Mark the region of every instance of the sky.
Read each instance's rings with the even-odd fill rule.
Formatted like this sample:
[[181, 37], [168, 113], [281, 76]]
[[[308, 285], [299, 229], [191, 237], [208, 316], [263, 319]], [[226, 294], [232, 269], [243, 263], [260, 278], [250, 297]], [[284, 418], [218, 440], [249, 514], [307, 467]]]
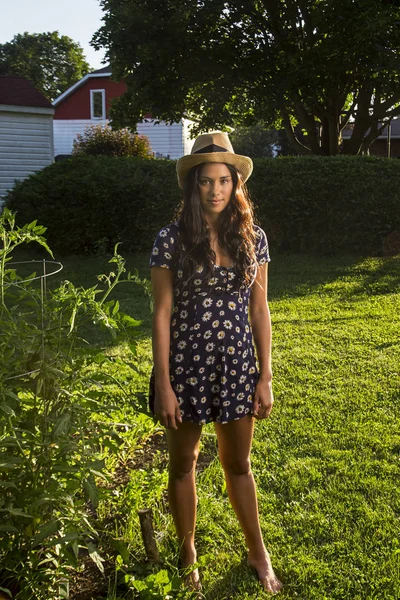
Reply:
[[100, 6], [99, 0], [70, 0], [66, 1], [54, 0], [0, 0], [0, 43], [10, 42], [17, 33], [40, 33], [57, 30], [60, 35], [66, 35], [80, 44], [88, 62], [93, 69], [103, 68], [104, 49], [97, 52], [88, 44], [93, 34], [102, 24], [101, 20], [103, 13]]

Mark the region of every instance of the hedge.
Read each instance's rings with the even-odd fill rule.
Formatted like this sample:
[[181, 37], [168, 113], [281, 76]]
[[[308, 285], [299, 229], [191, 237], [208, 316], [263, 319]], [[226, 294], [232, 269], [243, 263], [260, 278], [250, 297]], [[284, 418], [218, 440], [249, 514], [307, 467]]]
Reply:
[[[365, 254], [380, 254], [390, 246], [390, 240], [400, 240], [400, 161], [373, 157], [341, 157], [284, 157], [273, 159], [255, 159], [253, 174], [248, 183], [259, 223], [267, 231], [272, 251], [311, 252], [325, 253], [354, 252]], [[181, 196], [176, 180], [174, 161], [163, 160], [150, 161], [136, 158], [84, 157], [77, 156], [54, 164], [18, 183], [8, 195], [6, 205], [16, 213], [20, 224], [36, 219], [48, 228], [47, 237], [51, 247], [61, 253], [91, 253], [100, 250], [110, 250], [116, 242], [123, 241], [122, 252], [148, 251], [158, 230], [172, 219]]]

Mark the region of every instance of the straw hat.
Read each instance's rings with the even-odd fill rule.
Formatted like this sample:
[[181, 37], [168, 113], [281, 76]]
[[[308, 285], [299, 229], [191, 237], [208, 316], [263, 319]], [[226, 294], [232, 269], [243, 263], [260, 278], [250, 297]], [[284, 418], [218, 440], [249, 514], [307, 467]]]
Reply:
[[195, 141], [192, 149], [191, 154], [184, 156], [177, 161], [176, 167], [179, 186], [183, 188], [186, 176], [192, 167], [204, 163], [224, 163], [235, 166], [242, 176], [244, 182], [248, 179], [252, 172], [253, 168], [253, 161], [248, 157], [235, 154], [227, 133], [218, 131], [214, 131], [199, 136]]

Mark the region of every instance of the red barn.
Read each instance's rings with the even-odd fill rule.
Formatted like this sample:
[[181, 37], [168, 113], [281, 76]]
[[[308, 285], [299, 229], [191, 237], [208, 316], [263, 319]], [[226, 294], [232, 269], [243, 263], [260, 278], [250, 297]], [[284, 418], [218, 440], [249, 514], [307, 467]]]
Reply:
[[[59, 96], [53, 103], [55, 109], [54, 120], [54, 156], [71, 154], [73, 147], [73, 142], [77, 135], [84, 133], [85, 127], [95, 124], [106, 125], [109, 121], [109, 114], [112, 100], [123, 94], [126, 90], [126, 84], [122, 82], [116, 82], [111, 79], [110, 66], [100, 69], [88, 74]], [[163, 122], [156, 125], [152, 120], [136, 124], [138, 133], [146, 135], [149, 139], [153, 151], [157, 157], [168, 157], [172, 159], [176, 159], [190, 152], [193, 142], [189, 137], [188, 127], [192, 121], [183, 118], [180, 123], [169, 125]]]

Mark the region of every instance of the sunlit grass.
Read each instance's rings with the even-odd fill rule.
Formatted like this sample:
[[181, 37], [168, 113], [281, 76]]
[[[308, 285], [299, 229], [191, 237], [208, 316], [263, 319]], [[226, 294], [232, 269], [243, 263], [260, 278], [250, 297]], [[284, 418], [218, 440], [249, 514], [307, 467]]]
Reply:
[[[258, 484], [261, 524], [275, 566], [284, 583], [283, 599], [320, 600], [394, 600], [400, 597], [400, 296], [400, 258], [379, 258], [286, 256], [274, 259], [270, 266], [270, 304], [273, 323], [273, 358], [276, 404], [270, 420], [257, 423], [252, 458], [253, 470]], [[256, 580], [245, 564], [245, 548], [243, 537], [229, 504], [219, 461], [211, 456], [208, 465], [199, 475], [198, 551], [206, 560], [201, 570], [205, 597], [214, 600], [237, 598], [244, 600], [264, 597]], [[136, 510], [151, 505], [162, 558], [170, 563], [176, 560], [177, 550], [172, 524], [165, 499], [166, 470], [164, 454], [157, 452], [149, 467], [132, 471], [130, 481], [120, 493], [113, 508], [119, 514], [116, 526], [119, 535], [129, 543], [134, 561], [141, 561], [144, 556]], [[146, 391], [151, 364], [149, 300], [131, 284], [123, 284], [117, 292], [123, 310], [142, 320], [135, 374], [126, 369], [127, 391]], [[94, 274], [102, 272], [107, 264], [105, 259], [66, 259], [63, 276], [85, 285], [95, 285]], [[128, 261], [129, 269], [138, 268], [142, 276], [147, 276], [147, 256], [131, 256]], [[217, 452], [212, 426], [207, 426], [207, 453]], [[146, 435], [155, 430], [152, 423], [142, 416], [136, 426]], [[100, 336], [95, 342], [107, 346], [107, 352], [125, 353], [124, 346], [113, 347]], [[124, 415], [124, 403], [121, 397], [121, 418], [136, 419], [132, 412]]]

